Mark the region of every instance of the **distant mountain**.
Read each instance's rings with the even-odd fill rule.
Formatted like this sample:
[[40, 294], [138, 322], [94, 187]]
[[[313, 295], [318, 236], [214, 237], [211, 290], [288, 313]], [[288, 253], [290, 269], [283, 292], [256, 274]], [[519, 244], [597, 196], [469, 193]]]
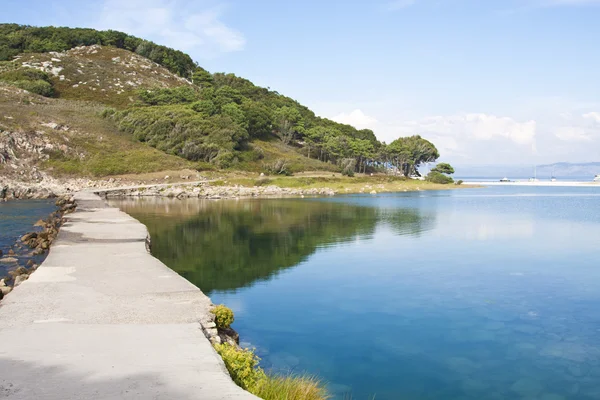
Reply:
[[533, 177], [535, 172], [538, 178], [543, 179], [549, 178], [554, 175], [557, 178], [569, 178], [592, 179], [596, 174], [600, 174], [600, 162], [580, 163], [558, 162], [559, 163], [539, 165], [535, 167], [532, 165], [455, 165], [456, 178], [488, 178], [499, 179], [506, 176], [510, 179], [520, 179]]

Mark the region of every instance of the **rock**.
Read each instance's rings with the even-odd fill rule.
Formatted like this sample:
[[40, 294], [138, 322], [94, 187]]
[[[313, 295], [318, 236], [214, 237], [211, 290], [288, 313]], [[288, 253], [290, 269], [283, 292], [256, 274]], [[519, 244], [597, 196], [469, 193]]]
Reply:
[[2, 278], [4, 279], [0, 279], [0, 287], [4, 287], [8, 286], [6, 284], [6, 278]]
[[39, 235], [35, 232], [30, 232], [21, 237], [21, 242], [27, 242], [31, 239], [35, 238]]
[[22, 266], [18, 266], [17, 268], [11, 271], [9, 271], [9, 275], [13, 277], [17, 277], [20, 275], [27, 275], [28, 273], [27, 269], [26, 268]]
[[26, 265], [26, 267], [33, 267], [35, 265], [33, 261], [34, 260], [29, 260]]
[[15, 278], [14, 287], [16, 287], [20, 285], [20, 284], [26, 280], [27, 280], [29, 275], [25, 274], [21, 274], [23, 275], [19, 275]]
[[1, 286], [0, 288], [0, 292], [5, 296], [11, 292], [12, 290], [12, 288], [8, 286]]
[[5, 257], [1, 259], [0, 258], [0, 263], [15, 263], [19, 260], [13, 257]]
[[41, 219], [37, 221], [34, 225], [34, 226], [39, 227], [44, 227], [46, 224], [46, 222]]
[[0, 257], [2, 257], [4, 253], [2, 252], [4, 251], [0, 250]]
[[373, 190], [369, 193], [372, 194], [376, 194], [378, 193], [374, 190]]
[[215, 323], [211, 321], [211, 322], [202, 323], [203, 328], [206, 329], [211, 329], [216, 328], [216, 324]]
[[8, 252], [9, 257], [10, 256], [14, 256], [15, 254], [14, 250], [12, 249], [11, 248]]

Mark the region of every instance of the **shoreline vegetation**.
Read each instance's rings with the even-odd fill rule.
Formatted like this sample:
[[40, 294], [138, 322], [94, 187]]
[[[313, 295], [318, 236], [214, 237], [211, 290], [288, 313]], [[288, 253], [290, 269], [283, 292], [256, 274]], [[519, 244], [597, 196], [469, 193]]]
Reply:
[[234, 320], [234, 315], [232, 310], [222, 304], [214, 306], [210, 313], [214, 315], [214, 321], [203, 326], [203, 331], [212, 344], [215, 350], [221, 357], [233, 381], [243, 389], [265, 400], [326, 400], [331, 397], [322, 381], [314, 376], [303, 374], [290, 374], [286, 375], [276, 374], [264, 371], [259, 365], [260, 359], [252, 349], [239, 347], [239, 335], [230, 327]]

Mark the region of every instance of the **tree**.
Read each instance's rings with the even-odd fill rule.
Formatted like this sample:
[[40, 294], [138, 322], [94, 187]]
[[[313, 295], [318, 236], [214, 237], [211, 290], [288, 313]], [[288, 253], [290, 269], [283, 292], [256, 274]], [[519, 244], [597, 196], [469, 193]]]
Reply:
[[283, 143], [288, 145], [296, 136], [296, 134], [304, 132], [304, 123], [301, 114], [296, 108], [285, 106], [276, 110], [274, 114], [274, 120], [276, 129]]
[[212, 87], [214, 80], [213, 76], [207, 71], [201, 67], [197, 67], [195, 71], [193, 72], [192, 77], [192, 83], [203, 88], [206, 87]]
[[419, 171], [417, 169], [421, 164], [435, 161], [439, 157], [439, 153], [435, 146], [430, 142], [418, 135], [407, 137], [402, 137], [394, 141], [388, 145], [388, 153], [390, 157], [390, 161], [403, 175], [408, 177]]
[[443, 174], [447, 174], [449, 175], [454, 174], [455, 170], [454, 169], [450, 164], [446, 163], [439, 163], [430, 171], [434, 172], [438, 172]]

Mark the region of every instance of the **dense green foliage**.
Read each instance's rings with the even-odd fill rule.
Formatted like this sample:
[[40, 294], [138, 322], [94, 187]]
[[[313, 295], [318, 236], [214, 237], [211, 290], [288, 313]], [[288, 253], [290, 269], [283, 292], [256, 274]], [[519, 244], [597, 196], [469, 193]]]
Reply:
[[21, 53], [42, 53], [54, 51], [58, 52], [67, 50], [79, 46], [87, 46], [97, 44], [125, 49], [134, 52], [151, 60], [167, 68], [172, 72], [184, 77], [190, 77], [196, 66], [193, 60], [185, 53], [138, 38], [124, 33], [111, 30], [105, 31], [83, 28], [52, 27], [36, 27], [14, 24], [0, 24], [0, 61], [9, 60]]
[[49, 97], [53, 96], [55, 92], [52, 83], [47, 73], [33, 68], [20, 68], [18, 69], [10, 70], [0, 73], [0, 80], [11, 84], [27, 91], [44, 96]]
[[430, 171], [438, 172], [443, 174], [447, 174], [449, 175], [454, 174], [455, 170], [454, 169], [450, 164], [446, 163], [439, 163]]
[[234, 321], [234, 316], [233, 311], [229, 308], [222, 304], [215, 306], [212, 310], [211, 308], [211, 313], [215, 315], [215, 323], [218, 329], [228, 329]]
[[[426, 179], [432, 183], [445, 184], [453, 183], [455, 181], [448, 175], [454, 174], [455, 170], [450, 164], [446, 163], [439, 163], [433, 168], [427, 176]], [[459, 182], [462, 183], [462, 181]]]
[[426, 180], [428, 181], [439, 184], [446, 184], [453, 183], [453, 179], [449, 176], [439, 172], [433, 170], [427, 175]]
[[[378, 141], [371, 130], [359, 130], [353, 127], [318, 117], [313, 112], [289, 98], [272, 91], [254, 86], [251, 82], [231, 74], [216, 74], [209, 80], [204, 70], [198, 69], [199, 73], [194, 75], [203, 86], [148, 90], [139, 92], [139, 105], [127, 110], [109, 113], [117, 122], [122, 130], [159, 149], [194, 161], [201, 160], [222, 167], [235, 166], [252, 140], [278, 137], [284, 144], [293, 146], [306, 157], [336, 164], [345, 175], [351, 176], [356, 172], [364, 172], [395, 167], [406, 175], [414, 174], [421, 163], [435, 161], [440, 155], [433, 144], [419, 136], [399, 138], [388, 146]], [[280, 174], [281, 168], [271, 168], [273, 164], [265, 164], [265, 172]]]
[[252, 350], [246, 349], [240, 349], [229, 344], [215, 344], [214, 346], [217, 352], [222, 358], [229, 373], [234, 382], [239, 386], [244, 389], [252, 392], [265, 377], [264, 371], [258, 365], [260, 359], [256, 356]]
[[258, 365], [260, 360], [252, 350], [238, 348], [228, 344], [215, 344], [215, 349], [222, 358], [231, 377], [237, 385], [263, 399], [268, 400], [326, 400], [330, 397], [324, 385], [316, 378], [309, 376], [282, 376], [267, 374]]

